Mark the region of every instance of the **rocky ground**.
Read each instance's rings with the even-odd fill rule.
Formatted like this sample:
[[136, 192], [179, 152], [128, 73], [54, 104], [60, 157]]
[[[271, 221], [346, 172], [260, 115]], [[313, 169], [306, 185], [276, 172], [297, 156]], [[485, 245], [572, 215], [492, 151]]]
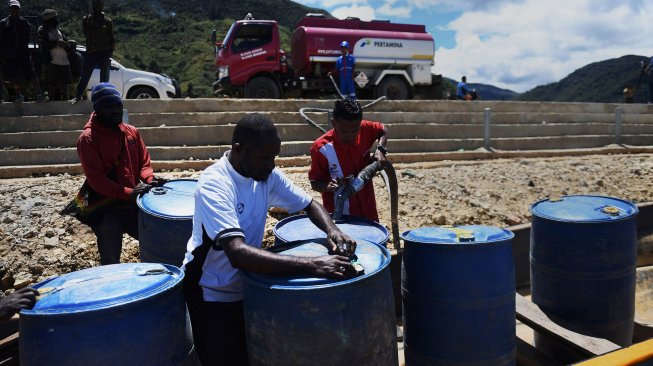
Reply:
[[[422, 226], [476, 224], [507, 226], [530, 222], [529, 206], [534, 202], [550, 196], [572, 194], [593, 194], [613, 196], [637, 202], [653, 201], [653, 156], [649, 154], [609, 155], [559, 158], [510, 159], [486, 161], [469, 161], [410, 164], [397, 166], [400, 193], [399, 222], [401, 230]], [[62, 217], [58, 213], [77, 191], [84, 179], [80, 176], [60, 175], [48, 177], [0, 180], [0, 289], [6, 292], [64, 273], [98, 265], [98, 259], [94, 236], [89, 228], [68, 217]], [[375, 184], [381, 221], [389, 228], [390, 218], [388, 195], [381, 179], [377, 177]], [[122, 261], [138, 262], [138, 242], [125, 236]], [[303, 168], [283, 168], [290, 178], [308, 191], [307, 170]], [[199, 172], [189, 171], [161, 172], [166, 179], [197, 177]], [[266, 246], [273, 242], [272, 228], [278, 220], [270, 216], [266, 229]]]

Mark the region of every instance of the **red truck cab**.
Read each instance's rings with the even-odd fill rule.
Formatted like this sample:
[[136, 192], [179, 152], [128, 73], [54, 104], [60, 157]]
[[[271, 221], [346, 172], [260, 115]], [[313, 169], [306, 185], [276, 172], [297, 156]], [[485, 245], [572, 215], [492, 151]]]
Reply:
[[234, 23], [221, 43], [216, 43], [216, 65], [218, 72], [218, 76], [215, 87], [222, 90], [235, 90], [250, 98], [280, 98], [281, 90], [277, 74], [285, 72], [285, 54], [280, 48], [279, 32], [277, 22], [268, 20], [241, 20]]

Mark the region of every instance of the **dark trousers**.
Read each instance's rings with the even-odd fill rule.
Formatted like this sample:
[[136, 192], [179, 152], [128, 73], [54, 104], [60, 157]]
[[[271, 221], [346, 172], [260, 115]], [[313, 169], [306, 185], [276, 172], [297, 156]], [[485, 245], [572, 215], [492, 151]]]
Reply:
[[212, 302], [204, 301], [199, 286], [188, 286], [184, 282], [184, 292], [190, 317], [196, 351], [203, 366], [245, 366], [249, 365], [245, 335], [245, 327], [242, 301], [232, 302]]
[[102, 217], [98, 223], [91, 226], [92, 229], [96, 236], [101, 265], [114, 264], [120, 263], [120, 258], [122, 247], [123, 234], [125, 233], [138, 240], [138, 207], [134, 204], [125, 205], [108, 208], [102, 213]]
[[110, 51], [100, 51], [92, 53], [85, 53], [82, 70], [75, 97], [80, 100], [87, 87], [89, 81], [96, 65], [99, 65], [100, 71], [100, 82], [109, 82], [110, 60]]

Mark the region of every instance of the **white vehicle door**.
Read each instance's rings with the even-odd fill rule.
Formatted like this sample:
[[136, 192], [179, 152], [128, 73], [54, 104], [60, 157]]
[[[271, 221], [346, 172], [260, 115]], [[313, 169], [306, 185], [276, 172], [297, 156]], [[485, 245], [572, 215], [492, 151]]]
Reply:
[[117, 89], [121, 94], [123, 99], [127, 98], [126, 92], [127, 92], [124, 88], [123, 71], [123, 67], [112, 59], [110, 69], [109, 82], [115, 85]]
[[[109, 81], [116, 86], [117, 90], [120, 92], [124, 99], [126, 99], [126, 95], [124, 95], [124, 90], [122, 70], [122, 66], [112, 59], [110, 68]], [[100, 72], [99, 65], [96, 65], [94, 69], [88, 84], [87, 85], [87, 96], [90, 101], [90, 93], [93, 87], [100, 82]]]

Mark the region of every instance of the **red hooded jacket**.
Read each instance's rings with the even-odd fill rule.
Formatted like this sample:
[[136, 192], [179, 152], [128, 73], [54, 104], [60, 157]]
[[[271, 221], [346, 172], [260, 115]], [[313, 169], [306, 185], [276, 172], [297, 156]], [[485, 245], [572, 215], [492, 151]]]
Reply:
[[[128, 200], [135, 186], [141, 181], [149, 184], [153, 178], [153, 170], [150, 164], [150, 157], [146, 147], [137, 129], [133, 126], [122, 123], [118, 125], [119, 129], [111, 129], [96, 121], [96, 114], [93, 112], [77, 142], [77, 151], [83, 169], [90, 186], [99, 193], [105, 196], [124, 200]], [[107, 177], [115, 165], [115, 181]]]

